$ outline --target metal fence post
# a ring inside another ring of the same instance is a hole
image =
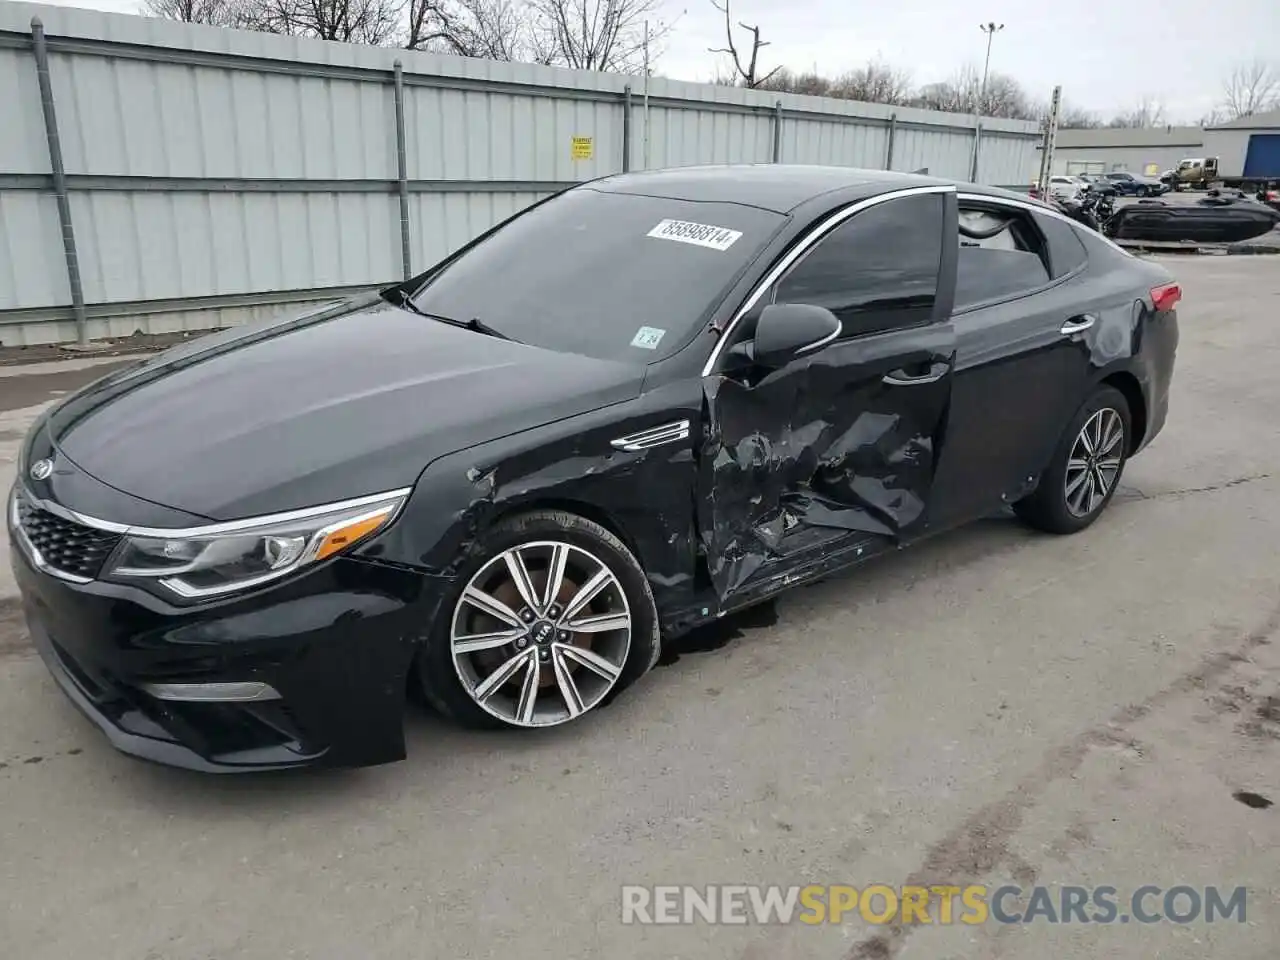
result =
[[[394,87],[398,186],[403,275],[406,280],[412,276],[410,241],[410,228],[408,194],[408,180],[402,63],[398,58],[394,63]]]
[[[971,167],[969,181],[976,183],[978,179],[979,162],[982,138],[982,125],[980,120],[975,123]]]
[[[895,111],[890,116],[887,134],[887,139],[884,164],[884,170],[892,170],[896,130],[897,126],[897,115]]]
[[[773,128],[773,148],[772,163],[781,163],[781,140],[783,117],[782,112],[783,108],[782,103],[779,99],[775,104]]]
[[[628,84],[624,89],[622,140],[622,172],[629,172],[631,165],[632,123],[632,87]]]
[[[30,22],[52,174],[63,243],[65,260],[79,345],[87,345],[89,341],[83,292],[57,123],[50,77],[47,45],[42,21],[34,16]]]

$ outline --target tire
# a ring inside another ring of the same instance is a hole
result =
[[[1144,198],[1148,197],[1150,194],[1149,188],[1144,185],[1139,187],[1137,193],[1138,196]]]
[[[1031,527],[1050,533],[1063,535],[1079,532],[1092,524],[1107,507],[1120,483],[1127,460],[1132,433],[1131,411],[1124,395],[1114,388],[1105,385],[1092,393],[1072,418],[1062,436],[1049,464],[1045,469],[1034,492],[1013,505],[1016,515]],[[1108,465],[1095,468],[1087,467],[1082,470],[1075,465],[1087,458],[1082,443],[1082,433],[1087,424],[1090,428],[1092,441],[1094,425],[1103,429],[1104,455],[1093,462]],[[1102,495],[1096,498],[1087,485],[1110,478]],[[1120,437],[1115,438],[1113,425],[1117,420],[1121,427]]]
[[[464,561],[417,661],[417,672],[425,698],[444,716],[464,726],[489,729],[544,727],[570,722],[607,703],[655,666],[660,653],[659,622],[653,595],[643,569],[629,549],[604,527],[580,516],[557,510],[541,510],[506,519],[482,535]],[[605,583],[580,610],[572,608],[582,586]],[[561,569],[560,587],[547,604],[546,587],[552,570]],[[518,557],[517,569],[525,570],[526,590],[520,590],[508,557]],[[497,598],[502,607],[478,606],[473,597],[484,603]]]

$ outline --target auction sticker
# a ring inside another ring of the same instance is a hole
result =
[[[742,236],[742,232],[716,226],[671,219],[663,219],[646,236],[697,245],[724,252]]]
[[[657,348],[666,331],[663,329],[641,326],[631,342],[631,346],[652,350]]]

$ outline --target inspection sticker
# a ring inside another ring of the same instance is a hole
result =
[[[666,332],[664,329],[641,326],[631,341],[631,346],[652,350],[656,349]]]
[[[724,252],[742,236],[741,232],[721,227],[671,219],[663,219],[646,236],[697,245]]]

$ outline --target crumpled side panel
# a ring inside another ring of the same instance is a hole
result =
[[[892,538],[922,518],[934,468],[936,416],[914,417],[909,409],[891,409],[877,378],[872,387],[843,386],[850,372],[812,362],[776,373],[749,387],[728,378],[708,378],[704,384],[708,430],[702,465],[701,489],[709,493],[699,505],[700,533],[713,584],[721,599],[739,589],[772,560],[787,554],[787,539],[809,527],[845,530]]]
[[[916,434],[914,425],[903,415],[868,411],[860,414],[820,455],[818,469],[809,481],[812,491],[833,503],[843,505],[831,513],[829,508],[806,517],[806,522],[888,535],[914,522],[922,516],[925,507],[921,492],[928,489],[933,469],[933,441],[931,436]]]
[[[701,460],[699,488],[706,494],[698,503],[699,526],[712,580],[718,594],[722,596],[744,583],[772,557],[782,541],[786,521],[781,503],[783,493],[797,483],[803,474],[806,451],[812,449],[802,444],[793,449],[794,439],[788,425],[779,430],[777,411],[794,409],[798,382],[794,376],[782,376],[749,389],[729,379],[711,378],[704,381],[706,421],[710,434]]]

